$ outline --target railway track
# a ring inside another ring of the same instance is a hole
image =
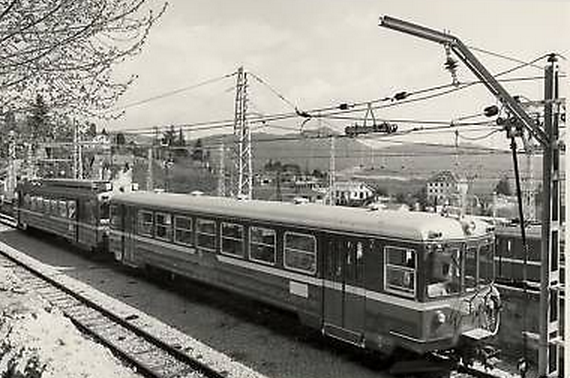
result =
[[[80,294],[54,280],[42,272],[0,251],[0,265],[14,271],[26,287],[37,292],[54,306],[58,308],[80,329],[105,345],[128,364],[134,367],[138,372],[147,377],[154,378],[170,377],[175,378],[221,378],[226,376],[221,372],[217,372],[198,360],[194,359],[176,347],[167,343],[130,322],[134,318],[128,317],[122,318],[109,311]]]
[[[0,223],[4,224],[11,227],[16,227],[16,220],[11,216],[0,212]]]

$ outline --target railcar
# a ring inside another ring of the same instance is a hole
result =
[[[520,225],[503,225],[497,227],[495,231],[496,237],[496,253],[495,257],[496,267],[496,281],[509,286],[521,286],[523,281],[524,262],[525,258],[520,227]],[[538,288],[540,282],[541,264],[541,246],[542,238],[540,225],[529,225],[525,230],[527,246],[527,254],[526,273],[528,281],[535,284]],[[564,280],[564,254],[561,252],[560,257],[561,279]],[[564,228],[560,238],[560,250],[563,251],[565,242],[564,235]]]
[[[20,229],[34,228],[63,238],[85,250],[102,251],[107,250],[107,245],[109,209],[109,202],[112,186],[110,181],[61,179],[40,179],[25,181],[19,184],[16,189],[15,218]]]
[[[494,235],[488,224],[482,221],[448,218],[433,214],[336,207],[311,204],[295,204],[166,193],[137,192],[116,195],[111,199],[109,248],[119,262],[136,268],[152,266],[253,298],[297,313],[302,322],[321,330],[323,334],[366,348],[390,352],[400,347],[421,354],[432,351],[455,350],[474,341],[484,341],[498,332],[500,299],[494,285]]]

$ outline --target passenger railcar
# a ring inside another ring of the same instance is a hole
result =
[[[496,253],[495,257],[496,265],[496,277],[497,281],[503,284],[511,286],[521,286],[523,281],[523,272],[525,259],[520,228],[520,225],[502,225],[497,227],[495,231],[496,237]],[[540,225],[529,225],[525,230],[528,253],[526,267],[527,280],[532,283],[538,288],[540,281],[541,265],[541,246],[542,238]],[[564,254],[560,253],[561,280],[564,280]],[[564,229],[560,238],[560,250],[564,251]]]
[[[112,186],[110,181],[59,179],[41,179],[21,182],[16,189],[15,218],[20,229],[33,228],[59,236],[80,247],[87,250],[105,251],[107,247],[109,208],[108,203]]]
[[[112,196],[110,209],[111,213],[109,247],[117,260],[132,267],[154,266],[296,312],[304,323],[320,329],[325,334],[359,346],[389,352],[397,346],[419,353],[456,348],[463,342],[484,339],[497,333],[499,323],[499,296],[492,283],[494,275],[494,235],[486,222],[448,218],[434,214],[387,211],[259,201],[242,201],[225,198],[163,193],[139,192]]]

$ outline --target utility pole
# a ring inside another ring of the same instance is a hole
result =
[[[27,153],[26,157],[27,163],[27,173],[28,179],[34,179],[36,174],[35,169],[35,158],[33,150],[33,146],[32,143],[27,143],[26,148],[27,146]]]
[[[219,197],[224,197],[226,192],[225,187],[225,146],[224,142],[222,142],[219,149],[219,159],[218,184],[217,193]]]
[[[513,98],[457,37],[405,21],[386,16],[381,18],[379,25],[441,44],[457,56],[501,103],[515,120],[516,126],[527,130],[543,147],[543,201],[541,255],[541,281],[539,319],[539,356],[538,373],[539,377],[557,377],[559,370],[559,319],[560,306],[558,291],[560,287],[559,283],[560,235],[560,146],[559,124],[561,120],[561,110],[563,103],[559,98],[559,71],[555,53],[548,60],[549,64],[545,69],[545,94],[544,129],[540,128],[531,118],[518,101]],[[565,307],[568,315],[568,302]],[[570,261],[569,255],[566,261]]]
[[[153,191],[153,185],[154,187],[153,178],[153,146],[149,146],[147,153],[147,163],[148,161],[147,169],[146,191]]]
[[[73,178],[77,180],[77,172],[78,174],[77,164],[79,157],[79,146],[77,143],[77,124],[74,118],[73,123]]]
[[[533,160],[534,154],[533,147],[529,145],[525,146],[526,168],[525,178],[523,180],[524,200],[525,218],[528,220],[536,220],[535,201],[535,192],[533,180],[534,164]]]
[[[252,154],[251,141],[251,135],[247,117],[247,93],[248,81],[247,74],[242,67],[239,67],[237,76],[234,123],[234,172],[237,173],[232,176],[232,195],[241,198],[252,199],[253,183]]]
[[[335,178],[336,174],[335,159],[336,158],[335,153],[335,137],[334,135],[330,137],[330,151],[329,184],[329,205],[333,207],[336,203],[335,194]]]
[[[80,140],[78,142],[78,168],[77,173],[78,171],[78,176],[77,178],[81,180],[84,178],[83,171],[83,158],[82,156],[83,146]]]
[[[548,60],[549,64],[545,69],[545,80],[544,93],[545,97],[544,118],[544,130],[548,141],[543,147],[543,198],[541,244],[541,271],[539,317],[539,362],[538,371],[539,377],[553,377],[558,375],[559,369],[559,349],[556,343],[559,339],[559,287],[560,277],[559,265],[560,259],[560,161],[559,126],[561,105],[559,101],[559,69],[555,53],[551,54]]]
[[[8,198],[13,199],[17,181],[16,176],[16,149],[15,136],[14,131],[9,131],[9,137],[8,154],[9,162],[7,180],[7,188]]]
[[[570,230],[564,232],[564,260],[566,265],[566,269],[564,269],[564,315],[564,337],[561,342],[570,341],[570,301],[567,296],[570,296]],[[570,162],[568,159],[568,146],[570,146],[570,133],[566,130],[564,141],[565,148],[564,162],[565,192],[565,210],[566,216],[564,217],[566,226],[567,225],[570,218],[570,178]],[[570,371],[570,347],[567,345],[564,349],[564,370],[567,376]],[[564,119],[566,119],[566,111],[564,111]]]

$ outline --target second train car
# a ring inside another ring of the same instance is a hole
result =
[[[16,189],[15,214],[18,227],[22,229],[34,228],[63,238],[85,250],[103,251],[107,250],[107,244],[109,213],[109,201],[111,194],[112,184],[108,181],[61,179],[43,179],[25,181],[19,184]]]

